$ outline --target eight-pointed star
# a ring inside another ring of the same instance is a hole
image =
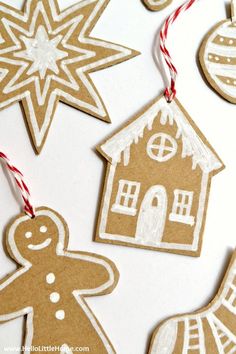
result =
[[[1,27],[0,46],[0,109],[10,105],[17,101],[22,101],[26,118],[36,151],[40,152],[44,144],[59,100],[104,121],[110,121],[106,108],[90,77],[90,73],[124,61],[137,55],[137,51],[102,40],[91,37],[90,33],[110,0],[83,0],[67,9],[60,11],[56,0],[26,0],[24,13],[0,2],[0,23]]]

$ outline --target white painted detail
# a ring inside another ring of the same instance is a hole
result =
[[[152,354],[173,354],[174,352],[176,342],[177,338],[177,322],[175,321],[169,321],[167,322],[161,326],[159,330],[152,346]]]
[[[155,244],[159,244],[162,240],[166,220],[167,204],[167,198],[166,189],[162,186],[157,185],[150,188],[147,192],[142,203],[139,214],[138,219],[135,239],[139,243],[148,244],[150,243]]]
[[[50,294],[50,301],[53,303],[58,303],[60,300],[60,294],[56,292],[54,292]]]
[[[209,58],[213,53],[215,55],[217,55],[232,58],[230,59],[236,58],[236,48],[234,47],[229,47],[225,45],[221,45],[213,43],[209,43],[208,48],[208,52],[212,54],[209,54]]]
[[[174,138],[173,138],[169,135],[162,133],[157,133],[152,136],[149,140],[148,144],[147,145],[147,153],[150,158],[159,162],[163,162],[167,161],[172,158],[176,154],[178,146]]]
[[[64,320],[65,318],[65,314],[64,310],[59,310],[55,313],[55,317],[59,320]]]
[[[161,124],[164,125],[168,124],[171,125],[176,124],[177,128],[177,134],[176,139],[182,139],[182,158],[192,157],[193,169],[194,169],[199,165],[202,170],[207,173],[221,168],[222,164],[217,157],[204,143],[197,134],[180,108],[175,100],[168,104],[163,96],[157,100],[147,111],[119,132],[105,142],[101,147],[101,149],[112,161],[115,164],[121,161],[121,155],[126,148],[138,143],[139,139],[143,138],[145,128],[152,128],[155,119],[160,119]]]
[[[195,218],[192,216],[188,216],[176,214],[171,213],[169,216],[169,220],[173,222],[181,223],[191,225],[189,226],[193,226],[195,222]]]
[[[193,226],[195,222],[195,218],[194,217],[190,215],[192,206],[194,193],[193,192],[177,189],[174,192],[174,200],[172,212],[169,216],[169,220],[173,222],[177,222],[187,224]]]
[[[36,251],[41,250],[48,247],[51,243],[52,239],[50,238],[47,239],[43,242],[39,244],[36,245],[32,244],[28,245],[28,247],[31,251],[32,250]]]
[[[148,2],[150,5],[159,6],[164,4],[169,0],[148,0]]]
[[[46,226],[41,226],[40,229],[41,234],[42,233],[46,233],[48,229],[47,228]]]
[[[55,282],[56,278],[54,273],[49,273],[46,277],[46,282],[49,284],[53,284]]]
[[[59,72],[59,68],[57,62],[58,61],[66,57],[68,57],[68,53],[57,48],[63,37],[62,35],[59,35],[50,40],[46,30],[44,26],[39,26],[37,30],[34,38],[29,38],[24,36],[20,36],[26,47],[26,50],[21,51],[14,54],[16,57],[32,61],[32,65],[26,74],[31,75],[38,71],[39,71],[41,79],[45,79],[48,68],[56,74],[60,73]]]
[[[32,232],[26,232],[25,235],[26,238],[28,239],[32,237]]]
[[[136,206],[140,190],[140,183],[126,180],[120,180],[115,204],[112,207],[112,212],[133,216],[136,215]]]

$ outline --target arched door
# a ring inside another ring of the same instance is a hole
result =
[[[165,225],[167,208],[167,195],[165,187],[157,185],[150,188],[146,194],[143,200],[140,210],[138,218],[136,233],[136,240],[144,244],[156,244],[162,241],[163,234]]]

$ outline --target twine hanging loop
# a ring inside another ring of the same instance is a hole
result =
[[[169,29],[177,19],[179,15],[188,10],[197,0],[189,0],[175,10],[166,20],[160,32],[160,49],[164,59],[168,67],[170,74],[170,86],[166,88],[164,94],[168,103],[169,103],[175,98],[176,94],[176,83],[178,72],[174,64],[171,56],[168,49],[167,48],[166,44],[168,37]],[[231,0],[234,1],[236,0]]]
[[[32,218],[36,217],[35,216],[35,210],[31,202],[31,196],[28,188],[24,180],[24,177],[20,170],[15,167],[11,162],[9,158],[4,153],[0,151],[0,159],[4,162],[7,169],[10,173],[14,180],[19,191],[24,204],[24,210],[27,215]]]

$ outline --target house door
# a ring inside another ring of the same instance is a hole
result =
[[[146,194],[143,200],[140,210],[138,218],[136,233],[136,240],[144,244],[156,244],[162,241],[163,234],[165,225],[167,208],[167,197],[166,190],[163,186],[157,185],[150,188]]]

